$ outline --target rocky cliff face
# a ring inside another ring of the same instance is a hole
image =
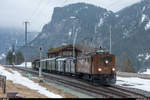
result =
[[[75,37],[76,32],[77,34],[76,44],[77,43],[85,42],[89,43],[90,41],[90,45],[102,45],[107,47],[108,46],[109,42],[108,38],[109,34],[109,28],[110,24],[114,23],[116,19],[114,13],[105,9],[91,5],[82,3],[77,3],[79,4],[74,4],[63,7],[62,8],[60,7],[55,8],[54,11],[51,22],[50,22],[44,26],[42,32],[37,36],[35,40],[32,41],[31,45],[41,45],[47,48],[60,46],[61,45],[65,43],[66,44],[67,43],[72,44]]]
[[[149,61],[148,61],[150,57],[149,49],[150,33],[150,1],[148,0],[143,0],[142,2],[135,4],[116,13],[111,12],[113,11],[108,11],[105,9],[91,5],[82,3],[74,4],[69,5],[64,7],[58,7],[54,9],[54,13],[53,14],[52,19],[49,23],[44,26],[42,31],[31,43],[31,45],[38,46],[40,45],[44,47],[45,52],[46,52],[48,48],[55,47],[59,46],[65,43],[66,44],[72,44],[74,39],[75,37],[76,39],[76,43],[83,43],[87,45],[91,45],[97,47],[101,46],[105,48],[109,49],[109,39],[110,27],[111,25],[112,41],[112,53],[116,54],[119,60],[122,58],[122,53],[125,52],[126,54],[132,62],[134,66],[136,69],[140,69],[141,65],[143,67],[148,67]]]

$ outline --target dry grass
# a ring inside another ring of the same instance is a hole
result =
[[[19,84],[15,84],[11,81],[8,81],[7,79],[6,88],[6,93],[9,92],[17,92],[26,98],[47,98],[46,96],[42,95],[36,91],[34,90],[32,90],[24,86]],[[40,85],[46,88],[50,91],[56,94],[60,95],[64,98],[78,98],[70,93],[68,93],[56,88],[45,83],[40,83]],[[6,94],[4,94],[3,95],[2,90],[0,87],[0,98],[5,98],[6,96]],[[21,72],[19,72],[23,75],[21,76],[27,77],[25,73]],[[35,82],[35,83],[39,83],[39,81],[34,79],[31,80]],[[12,73],[10,69],[8,68],[6,68],[7,71]]]
[[[64,98],[78,98],[70,93],[68,93],[56,88],[45,83],[40,83],[40,85],[46,88],[50,91],[56,94],[59,94],[60,95]],[[38,80],[35,80],[31,79],[35,82],[38,83]]]
[[[11,68],[5,67],[6,71],[7,71],[13,74],[13,72],[9,69]]]
[[[20,94],[26,98],[48,98],[46,96],[42,95],[36,91],[34,90],[32,90],[22,85],[18,84],[11,83],[13,82],[11,81],[7,81],[6,86],[6,93],[9,92],[16,92]],[[6,94],[4,94],[3,95],[2,90],[0,90],[0,95],[1,93],[0,98],[5,98],[6,96]]]
[[[46,88],[50,91],[56,94],[58,94],[62,96],[64,98],[78,98],[70,93],[68,93],[56,88],[45,83],[40,83],[40,85]],[[39,83],[39,80],[34,79],[30,79],[36,83]],[[25,73],[23,72],[19,72],[23,75],[21,76],[27,77]]]

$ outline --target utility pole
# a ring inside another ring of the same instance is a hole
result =
[[[27,32],[28,34],[27,30],[28,26],[27,28],[29,22],[27,21],[24,22],[25,26],[25,47],[27,47]],[[27,60],[25,56],[25,68],[27,68]]]
[[[110,55],[111,53],[111,24],[110,26]]]
[[[13,61],[13,68],[15,65],[15,45],[13,43],[12,48]]]
[[[72,21],[73,25],[72,30],[72,34],[74,35],[73,44],[73,57],[74,59],[76,55],[75,52],[75,44],[77,36],[76,27],[75,26],[75,22],[79,20],[75,17],[73,16],[71,16]]]
[[[75,47],[75,42],[73,40],[73,60],[75,57],[75,48],[74,45]],[[73,33],[72,34],[74,35],[74,31],[75,33],[74,28],[75,28],[73,24],[73,30],[72,31]],[[74,40],[75,40],[75,39],[74,38]]]
[[[40,47],[40,62],[39,75],[39,80],[40,78],[39,82],[43,82],[42,73],[42,60],[41,62],[42,58],[42,47]]]
[[[27,28],[29,22],[26,21],[24,22],[25,26],[25,46],[27,46],[27,32],[28,34],[27,30],[28,26]]]

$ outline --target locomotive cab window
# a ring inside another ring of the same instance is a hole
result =
[[[110,62],[112,62],[112,57],[107,57],[107,60]]]
[[[103,62],[107,60],[109,63],[112,62],[112,57],[106,57],[102,56],[101,58],[100,56],[100,61]]]

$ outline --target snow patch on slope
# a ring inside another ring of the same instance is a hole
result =
[[[150,19],[149,22],[146,24],[145,29],[146,30],[150,29]]]
[[[6,57],[6,55],[4,53],[0,55],[0,60]]]
[[[142,61],[148,61],[150,58],[150,54],[148,53],[144,53],[146,54],[139,54],[137,57],[138,60],[140,61],[144,60]]]
[[[103,18],[100,18],[100,20],[98,24],[98,28],[99,27],[104,23]]]
[[[141,23],[143,23],[146,18],[146,16],[147,15],[143,14],[141,19]]]
[[[146,7],[144,6],[142,9],[142,11],[144,11]]]
[[[147,53],[145,59],[146,60],[148,60],[150,58],[150,54]]]

